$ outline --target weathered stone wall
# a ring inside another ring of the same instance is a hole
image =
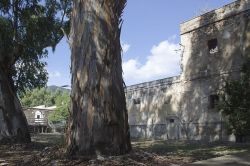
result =
[[[149,138],[156,137],[163,138],[167,137],[166,132],[164,126],[169,119],[176,118],[176,113],[178,109],[177,96],[179,88],[178,87],[180,82],[179,77],[175,77],[171,78],[168,78],[160,80],[150,82],[127,87],[126,91],[126,95],[128,112],[128,116],[131,132],[131,138]],[[159,132],[154,132],[157,130]]]
[[[182,63],[182,74],[178,77],[168,78],[127,87],[126,94],[130,128],[132,138],[152,138],[175,139],[205,140],[210,141],[232,139],[227,136],[225,128],[223,124],[223,118],[215,108],[214,105],[218,98],[217,94],[227,79],[237,79],[239,76],[239,70],[246,56],[250,56],[250,26],[249,22],[250,12],[250,0],[239,0],[235,2],[181,24],[181,44],[183,48]]]
[[[211,75],[223,73],[232,70],[238,69],[240,66],[244,57],[248,50],[249,46],[249,14],[250,4],[248,0],[240,0],[236,2],[226,6],[220,9],[212,11],[208,13],[182,24],[181,25],[181,44],[183,45],[184,53],[182,58],[183,74],[182,72],[183,79],[193,79],[204,75]],[[214,39],[218,40],[217,41],[217,51],[211,54],[208,48],[209,41]]]

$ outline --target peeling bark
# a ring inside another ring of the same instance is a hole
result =
[[[126,2],[125,0],[78,0],[73,3],[71,34],[71,49],[72,53],[71,60],[72,83],[71,102],[70,115],[67,134],[67,151],[69,155],[95,154],[97,151],[103,154],[113,154],[117,155],[126,153],[131,149],[130,138],[126,105],[125,101],[124,84],[122,76],[122,64],[121,55],[120,34],[121,30],[120,26],[121,20],[120,18]]]
[[[26,118],[22,110],[21,105],[17,96],[14,89],[13,81],[9,73],[10,69],[6,68],[6,63],[3,66],[1,62],[0,69],[0,142],[7,143],[5,142],[20,143],[26,143],[30,142],[30,135],[28,131],[28,127]]]

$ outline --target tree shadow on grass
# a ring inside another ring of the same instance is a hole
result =
[[[138,149],[159,155],[164,156],[178,156],[183,158],[187,157],[194,161],[204,160],[207,159],[226,155],[231,154],[236,154],[242,152],[250,152],[250,144],[243,144],[221,143],[217,142],[211,143],[207,143],[199,141],[158,141],[154,142],[152,141],[146,141],[144,142],[137,142],[133,144],[134,148],[134,149]]]

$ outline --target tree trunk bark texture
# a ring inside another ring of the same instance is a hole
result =
[[[72,53],[71,60],[72,84],[71,101],[70,116],[68,124],[67,139],[67,151],[69,155],[85,155],[97,153],[117,155],[127,153],[131,148],[127,112],[125,99],[124,86],[122,75],[122,67],[120,37],[121,27],[120,29],[121,19],[121,15],[127,0],[78,0],[73,3],[71,35],[71,49]]]
[[[5,143],[9,142],[14,143],[26,143],[30,142],[30,134],[29,134],[27,121],[22,109],[21,105],[14,89],[14,86],[13,81],[9,73],[10,69],[6,68],[6,64],[5,62],[3,66],[1,62],[0,67],[0,142]]]

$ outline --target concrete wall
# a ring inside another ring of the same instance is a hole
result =
[[[227,79],[237,79],[239,76],[239,71],[245,57],[250,55],[250,26],[249,22],[250,12],[250,0],[240,0],[181,24],[181,45],[183,46],[182,65],[182,74],[177,77],[169,78],[131,86],[127,87],[126,94],[130,128],[132,138],[150,138],[173,139],[181,139],[202,140],[211,141],[232,139],[226,135],[226,130],[223,124],[223,118],[217,110],[211,106],[212,97],[217,95]]]

